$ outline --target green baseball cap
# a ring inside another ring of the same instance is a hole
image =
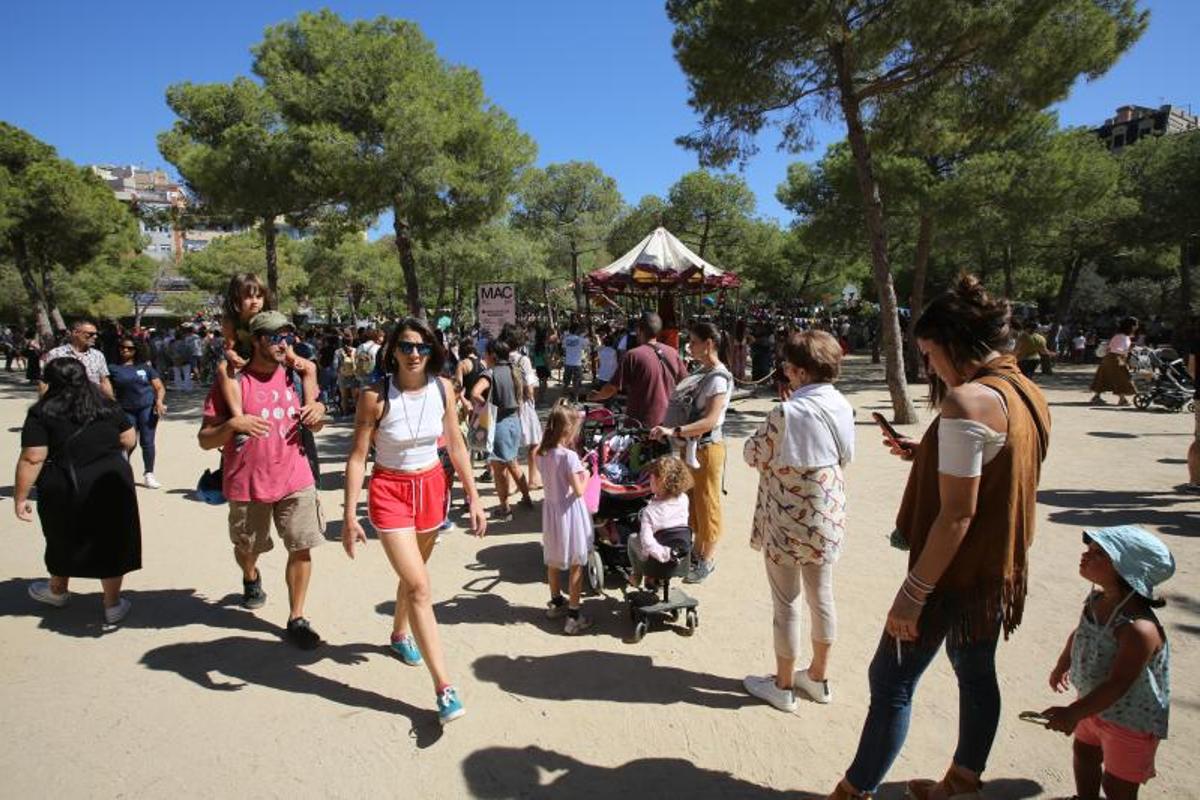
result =
[[[252,335],[272,334],[283,328],[294,328],[293,324],[287,316],[278,311],[271,310],[258,313],[249,321],[249,330]]]

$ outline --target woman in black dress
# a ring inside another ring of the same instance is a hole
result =
[[[17,467],[14,500],[16,515],[23,521],[32,521],[33,507],[28,498],[33,484],[38,488],[37,508],[46,541],[45,562],[51,579],[32,583],[28,592],[37,601],[60,608],[69,602],[69,578],[101,578],[106,622],[114,626],[127,615],[131,603],[119,595],[124,574],[141,568],[140,524],[132,471],[127,458],[135,443],[135,431],[119,406],[102,395],[98,387],[89,381],[84,366],[73,358],[56,358],[45,365],[43,380],[49,385],[46,393],[28,412],[22,432],[22,448]]]

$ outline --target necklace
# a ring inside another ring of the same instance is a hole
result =
[[[410,434],[410,442],[416,443],[417,437],[417,431],[421,430],[424,415],[429,392],[427,383],[424,390],[416,429],[412,427],[407,408],[407,402],[405,398],[403,389],[397,388],[401,395],[401,402],[400,404],[404,414],[404,420]]]

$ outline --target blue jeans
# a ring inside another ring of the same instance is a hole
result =
[[[896,640],[883,633],[869,669],[871,700],[855,758],[845,776],[858,791],[875,792],[901,749],[908,731],[913,696],[920,677],[946,641],[947,654],[957,678],[959,689],[958,743],[953,759],[955,764],[977,773],[983,772],[998,727],[1001,701],[995,668],[995,655],[998,637],[961,644],[946,638],[946,625],[936,632],[927,630],[927,622],[922,620],[923,633],[932,634],[916,643],[903,643],[902,661],[897,662]]]
[[[153,406],[149,406],[133,411],[126,410],[125,414],[131,425],[136,429],[140,446],[142,450],[142,457],[145,472],[153,472],[155,461],[155,442],[156,430],[159,419]]]

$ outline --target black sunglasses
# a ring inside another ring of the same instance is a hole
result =
[[[274,345],[283,344],[292,345],[297,341],[297,337],[293,334],[280,334],[276,333],[268,336],[269,341]]]
[[[132,345],[121,345],[118,350],[125,351],[132,351],[136,350],[136,347]]]
[[[411,355],[415,353],[423,357],[428,357],[432,351],[432,345],[425,343],[418,343],[406,341],[399,341],[395,348],[405,355]]]
[[[96,331],[87,332],[85,331],[80,334],[87,338],[96,338],[98,334]]]

